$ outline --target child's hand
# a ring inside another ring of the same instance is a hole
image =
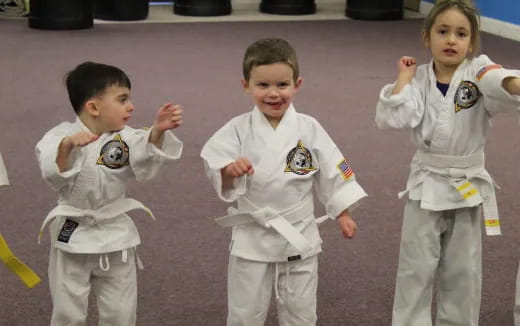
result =
[[[349,211],[345,211],[339,215],[337,219],[340,228],[342,232],[344,237],[349,239],[353,238],[356,233],[357,229],[357,224],[350,216],[348,212]]]
[[[414,57],[406,56],[402,56],[398,62],[398,70],[400,75],[404,74],[405,75],[411,78],[415,77],[416,67],[417,69],[416,58]]]
[[[81,147],[86,145],[98,139],[99,137],[100,136],[96,135],[89,131],[82,131],[77,133],[70,136],[64,137],[60,145],[60,148],[62,145],[64,149],[71,149],[74,147]]]
[[[156,130],[162,132],[166,130],[172,129],[176,128],[181,125],[183,121],[182,118],[183,110],[180,105],[175,105],[168,103],[162,106],[158,111],[156,117],[153,127]]]
[[[232,178],[234,178],[242,176],[246,174],[251,176],[254,172],[254,170],[252,164],[249,159],[248,159],[244,157],[240,157],[234,162],[229,164],[223,168],[221,174],[222,172],[223,177]]]
[[[58,148],[58,153],[56,159],[56,163],[58,166],[60,172],[68,171],[68,162],[70,154],[74,147],[81,147],[86,145],[98,139],[100,136],[96,135],[89,131],[82,131],[67,137],[63,138]]]
[[[392,94],[399,94],[406,84],[410,84],[413,79],[415,75],[417,66],[416,64],[416,60],[414,57],[404,56],[399,59],[397,66],[398,68],[399,74],[393,90],[392,89]]]

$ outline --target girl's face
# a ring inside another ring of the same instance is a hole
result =
[[[466,16],[456,8],[450,8],[441,13],[436,17],[431,29],[424,38],[425,45],[431,50],[433,60],[436,66],[441,66],[445,68],[456,69],[459,64],[463,61],[472,50],[471,43],[472,39],[470,22]]]

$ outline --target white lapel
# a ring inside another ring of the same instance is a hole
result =
[[[455,93],[459,85],[462,78],[464,72],[469,61],[465,58],[464,61],[458,66],[451,79],[450,84],[448,90],[446,94],[446,99],[451,101],[454,97],[454,93]],[[436,91],[439,95],[441,91],[437,89],[437,79],[435,74],[433,60],[430,61],[428,68],[428,74],[430,82],[431,87],[430,94]]]
[[[430,106],[435,106],[436,116],[434,132],[432,136],[431,145],[431,149],[444,149],[448,144],[451,141],[448,136],[452,129],[455,112],[455,102],[454,104],[455,93],[460,84],[464,72],[468,63],[467,59],[463,59],[465,60],[458,66],[451,79],[449,87],[445,97],[443,96],[437,86],[437,79],[434,70],[433,59],[430,63],[428,69],[428,74],[430,82],[430,86],[428,104]]]
[[[255,174],[262,175],[262,179],[266,179],[270,176],[277,173],[279,169],[283,169],[283,163],[289,149],[297,145],[297,140],[295,136],[298,132],[297,119],[297,114],[292,104],[291,104],[284,115],[276,129],[273,129],[261,111],[256,106],[253,111],[252,116],[254,144],[250,144],[255,147],[254,151],[261,151],[259,162],[255,168]]]

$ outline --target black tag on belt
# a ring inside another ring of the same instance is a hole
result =
[[[294,255],[296,256],[292,256],[288,257],[288,261],[292,261],[299,260],[301,259],[301,255]]]
[[[72,234],[78,225],[78,223],[72,220],[67,219],[63,225],[57,240],[61,242],[68,243]]]

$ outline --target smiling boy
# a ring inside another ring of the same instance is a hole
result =
[[[328,215],[337,220],[344,237],[351,238],[355,235],[357,226],[350,213],[357,202],[367,195],[356,180],[351,168],[341,152],[318,122],[312,117],[296,112],[292,100],[302,83],[295,51],[287,41],[280,39],[262,39],[249,46],[243,58],[243,89],[253,98],[254,106],[252,111],[234,118],[212,136],[202,149],[201,156],[204,160],[207,174],[219,197],[226,202],[238,201],[238,210],[231,210],[231,214],[216,220],[220,225],[232,227],[232,236],[228,269],[228,308],[227,325],[263,325],[267,315],[273,287],[277,301],[279,325],[316,325],[316,299],[318,261],[317,254],[321,252],[321,242],[313,207],[313,188],[325,207]]]

